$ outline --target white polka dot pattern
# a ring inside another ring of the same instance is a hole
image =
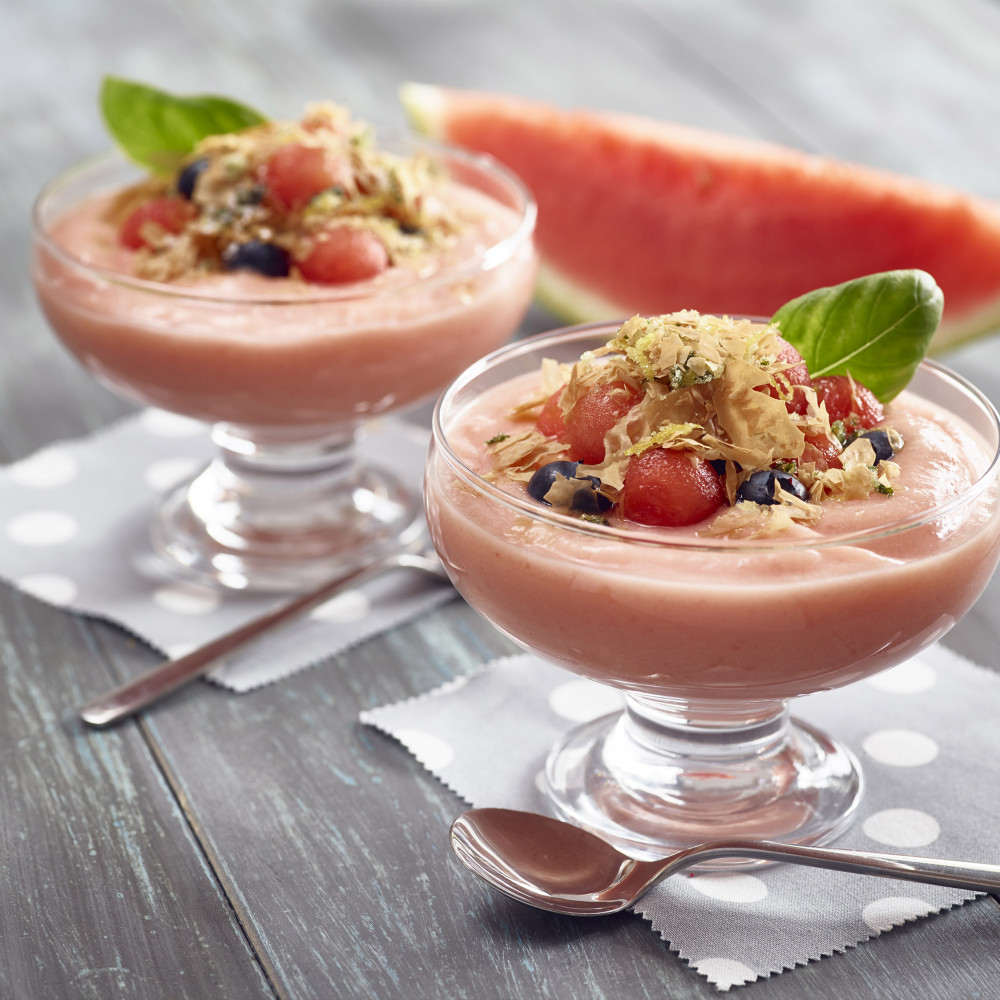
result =
[[[919,898],[906,896],[893,896],[879,899],[868,904],[863,908],[862,917],[865,924],[876,932],[884,932],[907,921],[928,915],[935,909],[933,905]]]
[[[79,464],[73,455],[59,447],[53,445],[9,467],[8,473],[15,482],[25,486],[40,489],[50,489],[65,485],[75,479],[79,472]]]
[[[6,535],[8,539],[20,545],[34,547],[44,547],[60,545],[72,539],[79,531],[76,519],[68,513],[55,510],[40,510],[17,515],[6,524]]]
[[[53,573],[35,573],[23,576],[17,579],[17,585],[23,590],[42,600],[58,606],[64,606],[70,604],[77,596],[78,588],[75,582],[64,575]]]
[[[758,978],[758,974],[748,966],[741,962],[731,959],[719,957],[707,957],[692,963],[695,969],[723,990],[727,990],[733,986],[739,985]]]
[[[877,812],[867,818],[863,824],[863,831],[870,838],[880,843],[900,848],[922,847],[933,843],[940,836],[940,827],[937,821],[927,813],[917,809],[905,808],[895,808]]]
[[[441,738],[433,734],[417,730],[405,729],[397,732],[397,737],[426,768],[433,770],[438,770],[448,766],[455,757],[453,748]]]
[[[888,729],[874,732],[864,740],[863,748],[869,756],[880,763],[895,767],[919,767],[930,763],[937,757],[939,750],[937,743],[929,737],[919,732],[899,729]]]
[[[695,874],[684,883],[707,897],[728,902],[751,903],[765,899],[768,892],[766,883],[759,878],[749,874],[732,872],[734,873],[717,873]]]

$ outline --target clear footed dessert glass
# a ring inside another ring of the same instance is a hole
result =
[[[862,796],[863,776],[852,753],[831,737],[789,717],[788,702],[802,695],[846,685],[899,663],[940,638],[969,610],[994,572],[1000,549],[997,472],[1000,426],[995,408],[974,387],[936,363],[924,362],[910,386],[886,411],[905,430],[897,495],[871,501],[840,501],[812,527],[794,526],[786,536],[740,540],[700,535],[698,529],[647,529],[622,523],[598,524],[554,512],[526,495],[523,485],[494,479],[485,440],[508,428],[510,406],[536,394],[542,358],[570,363],[613,336],[615,325],[574,328],[508,346],[479,361],[456,380],[437,404],[425,486],[426,513],[433,541],[456,587],[472,607],[525,649],[583,677],[621,689],[625,710],[578,727],[553,747],[545,768],[545,787],[555,813],[600,835],[633,856],[650,858],[721,836],[772,838],[792,843],[828,843],[847,826]],[[938,501],[933,491],[952,466],[948,453],[955,446],[971,452],[972,484]]]
[[[93,205],[142,176],[115,153],[92,158],[56,178],[41,193],[34,211],[33,280],[44,314],[67,348],[104,384],[134,401],[210,423],[218,455],[208,468],[164,498],[153,517],[152,544],[169,565],[183,574],[237,589],[295,591],[409,542],[421,529],[420,502],[389,468],[369,467],[358,460],[355,444],[366,420],[434,395],[473,360],[503,343],[517,328],[531,300],[536,269],[533,199],[517,178],[493,161],[415,137],[380,137],[380,148],[392,153],[426,152],[444,166],[451,181],[473,199],[479,222],[424,268],[394,267],[375,279],[341,286],[320,285],[240,271],[170,284],[131,277],[129,259]]]

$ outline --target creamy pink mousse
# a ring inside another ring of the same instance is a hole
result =
[[[416,268],[396,266],[370,282],[339,288],[239,271],[186,283],[159,284],[132,280],[132,254],[119,245],[116,230],[103,219],[110,196],[94,197],[57,219],[36,249],[33,274],[42,308],[61,339],[89,370],[125,394],[141,402],[211,422],[224,421],[251,427],[322,426],[342,424],[410,404],[434,393],[476,359],[504,342],[518,325],[532,297],[537,262],[530,239],[525,239],[511,257],[490,270],[480,266],[485,251],[516,231],[520,219],[511,209],[468,187],[453,182],[449,197],[475,220],[454,244]]]
[[[781,699],[847,684],[902,661],[944,634],[971,607],[996,567],[998,544],[996,483],[952,512],[880,538],[833,542],[835,537],[904,521],[966,491],[989,468],[993,453],[959,418],[908,391],[887,406],[886,424],[902,433],[906,445],[894,459],[902,468],[894,496],[824,503],[824,514],[812,529],[797,526],[780,538],[753,543],[697,537],[708,523],[676,529],[625,528],[615,531],[559,517],[528,499],[522,484],[504,483],[499,497],[473,476],[460,477],[437,446],[430,460],[426,489],[427,514],[433,539],[458,589],[472,606],[521,645],[573,671],[603,682],[657,695],[709,700]],[[484,441],[512,425],[507,415],[513,402],[531,397],[530,375],[495,388],[449,419],[444,436],[455,454],[470,471],[483,474],[492,466]],[[503,501],[502,495],[517,496],[531,505],[528,511]]]

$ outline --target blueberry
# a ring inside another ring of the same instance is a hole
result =
[[[584,481],[574,494],[569,508],[572,513],[596,516],[606,513],[613,505],[611,500],[603,494],[591,483]],[[595,480],[599,485],[600,481],[596,477],[587,477],[588,480]]]
[[[774,488],[776,480],[782,488],[791,493],[799,499],[808,502],[809,494],[802,482],[788,472],[769,469],[755,471],[738,488],[736,496],[737,501],[750,501],[764,505],[770,505],[778,502],[774,497]]]
[[[858,437],[867,439],[871,444],[875,452],[877,461],[885,461],[893,458],[894,454],[894,450],[889,439],[888,433],[885,430],[877,429],[859,433]]]
[[[709,460],[709,463],[720,477],[724,477],[726,474],[726,460],[722,459],[717,459],[713,460]],[[742,466],[738,463],[734,463],[734,466],[737,472],[742,470]]]
[[[178,192],[185,198],[191,200],[197,179],[209,164],[208,158],[201,158],[190,163],[181,170],[176,183]]]
[[[559,475],[575,481],[579,463],[571,461],[555,461],[540,467],[533,475],[527,484],[527,491],[532,498],[542,503],[549,504],[544,498]],[[572,513],[596,515],[606,512],[612,505],[612,501],[596,490],[602,484],[596,476],[588,476],[578,481],[579,485],[572,498],[569,508]]]
[[[232,244],[223,252],[223,262],[227,270],[249,269],[270,277],[283,277],[289,275],[290,261],[288,253],[279,246],[256,240],[251,240],[242,244]]]

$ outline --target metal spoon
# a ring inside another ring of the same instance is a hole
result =
[[[179,658],[164,661],[136,678],[90,701],[79,710],[80,719],[94,727],[105,727],[132,715],[208,672],[223,657],[293,622],[348,588],[368,581],[388,571],[400,568],[416,569],[447,579],[445,571],[433,549],[420,552],[405,551],[397,552],[326,582],[313,590],[286,602],[274,609]]]
[[[632,860],[598,837],[563,821],[537,814],[506,809],[474,809],[460,816],[451,827],[451,843],[456,854],[472,872],[513,898],[533,906],[558,913],[581,916],[611,914],[627,908],[663,879],[694,864],[725,858],[738,857],[791,863],[985,892],[1000,891],[1000,866],[746,840],[718,841],[686,849],[659,861]]]

